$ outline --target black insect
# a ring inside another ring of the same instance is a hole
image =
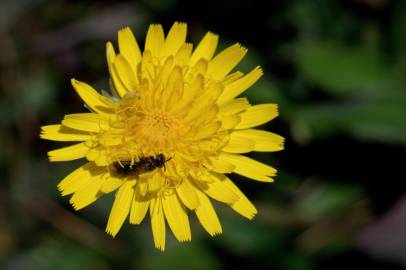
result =
[[[115,170],[115,172],[121,175],[138,175],[141,173],[149,172],[155,170],[153,169],[165,167],[165,162],[169,161],[172,158],[166,159],[165,160],[165,156],[163,154],[159,154],[155,157],[151,156],[143,157],[141,157],[138,162],[133,162],[135,163],[131,164],[131,161],[125,160],[118,162],[118,161],[113,163],[113,166]]]

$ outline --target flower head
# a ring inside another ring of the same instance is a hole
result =
[[[58,187],[63,195],[71,195],[70,202],[77,211],[97,200],[102,195],[116,191],[116,195],[108,221],[106,231],[115,237],[128,215],[130,224],[140,224],[149,210],[155,247],[164,250],[166,221],[178,241],[191,241],[188,213],[193,211],[202,225],[210,235],[221,234],[222,228],[210,199],[225,203],[244,217],[251,219],[257,212],[254,206],[225,174],[234,173],[259,181],[271,182],[276,173],[276,169],[240,154],[255,151],[267,152],[282,150],[284,138],[273,133],[252,128],[272,120],[278,115],[276,104],[251,105],[245,97],[237,97],[256,82],[263,75],[260,66],[245,74],[238,71],[231,72],[248,51],[239,44],[233,45],[215,55],[219,37],[209,31],[193,51],[192,44],[186,42],[186,23],[175,23],[165,37],[162,25],[150,25],[142,53],[129,27],[118,32],[119,54],[115,53],[112,43],[107,43],[107,60],[111,81],[112,95],[100,94],[86,83],[71,79],[73,87],[91,112],[66,115],[61,124],[42,126],[41,138],[58,141],[78,141],[74,145],[48,152],[50,161],[65,161],[86,158],[88,162],[74,171],[59,183]]]

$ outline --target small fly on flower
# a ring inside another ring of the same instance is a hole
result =
[[[141,173],[150,172],[158,168],[165,168],[165,163],[173,158],[165,158],[164,154],[159,154],[155,157],[153,156],[141,157],[138,162],[133,162],[129,160],[116,161],[116,162],[112,163],[116,173],[124,176],[133,175],[137,176]]]

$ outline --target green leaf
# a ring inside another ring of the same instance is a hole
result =
[[[78,269],[101,269],[108,266],[107,263],[103,257],[96,253],[91,249],[84,246],[78,245],[63,238],[58,236],[48,234],[42,239],[31,249],[22,252],[17,256],[12,257],[2,269],[10,270],[13,269],[42,269],[46,270],[57,269],[61,270]]]
[[[271,254],[276,255],[280,253],[283,246],[286,242],[288,238],[286,228],[283,228],[262,223],[258,220],[253,221],[247,220],[235,214],[236,213],[226,210],[221,215],[222,219],[221,219],[224,232],[220,239],[224,248],[239,256],[257,256],[266,250],[269,255]]]
[[[406,108],[403,101],[395,102],[383,102],[358,102],[338,104],[320,104],[303,107],[297,110],[292,114],[293,128],[292,128],[294,137],[299,141],[304,141],[312,139],[314,137],[322,137],[331,136],[338,133],[346,133],[354,136],[360,139],[374,140],[383,142],[398,143],[406,144],[406,121],[403,119],[406,114]]]
[[[299,211],[300,215],[309,220],[314,220],[327,215],[331,214],[335,215],[341,213],[345,211],[350,207],[361,197],[362,193],[360,189],[356,187],[352,186],[336,185],[325,185],[313,189],[308,193],[296,202],[296,209]]]
[[[156,250],[145,255],[140,263],[139,261],[140,267],[138,268],[147,270],[186,269],[207,270],[205,269],[215,270],[220,268],[217,258],[198,241],[196,239],[191,242],[183,243],[177,243],[167,248],[164,253]]]
[[[283,258],[281,259],[281,263],[283,267],[282,269],[289,270],[309,270],[316,269],[316,267],[310,256],[304,254],[294,253],[290,253],[284,254]]]
[[[391,78],[393,77],[388,67],[384,65],[376,53],[361,47],[354,48],[342,47],[336,44],[325,42],[305,42],[298,45],[298,66],[304,77],[321,88],[321,90],[333,96],[361,96],[367,94],[379,93],[389,88],[393,88]]]
[[[391,37],[393,45],[393,48],[396,54],[402,58],[402,60],[406,60],[405,57],[404,50],[406,46],[406,15],[405,17],[406,11],[406,1],[396,1],[392,4],[394,4],[394,12],[391,18],[392,22],[389,33]]]

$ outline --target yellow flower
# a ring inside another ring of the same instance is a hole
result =
[[[252,128],[272,120],[278,115],[277,104],[251,105],[245,97],[237,97],[255,83],[263,75],[260,66],[245,74],[238,71],[230,73],[246,54],[247,49],[236,43],[215,55],[218,39],[218,35],[208,32],[193,51],[192,44],[186,42],[187,26],[183,23],[175,23],[165,38],[162,25],[151,25],[147,33],[144,51],[141,51],[129,27],[118,31],[119,55],[115,52],[112,44],[107,42],[107,59],[111,80],[112,96],[100,94],[86,83],[71,79],[73,87],[91,112],[66,115],[60,125],[42,126],[41,138],[58,141],[76,141],[80,143],[48,152],[50,161],[66,161],[85,158],[89,161],[69,175],[57,186],[63,195],[72,195],[70,202],[76,210],[86,207],[103,195],[117,190],[106,231],[115,237],[128,215],[130,224],[140,224],[149,210],[154,243],[157,248],[165,250],[165,219],[178,241],[190,241],[191,237],[188,213],[194,212],[204,229],[212,236],[222,233],[221,225],[209,198],[228,204],[234,211],[251,220],[258,211],[238,188],[225,174],[234,173],[259,181],[272,182],[272,177],[276,175],[276,169],[240,154],[255,151],[266,152],[283,150],[284,138],[273,133]]]

